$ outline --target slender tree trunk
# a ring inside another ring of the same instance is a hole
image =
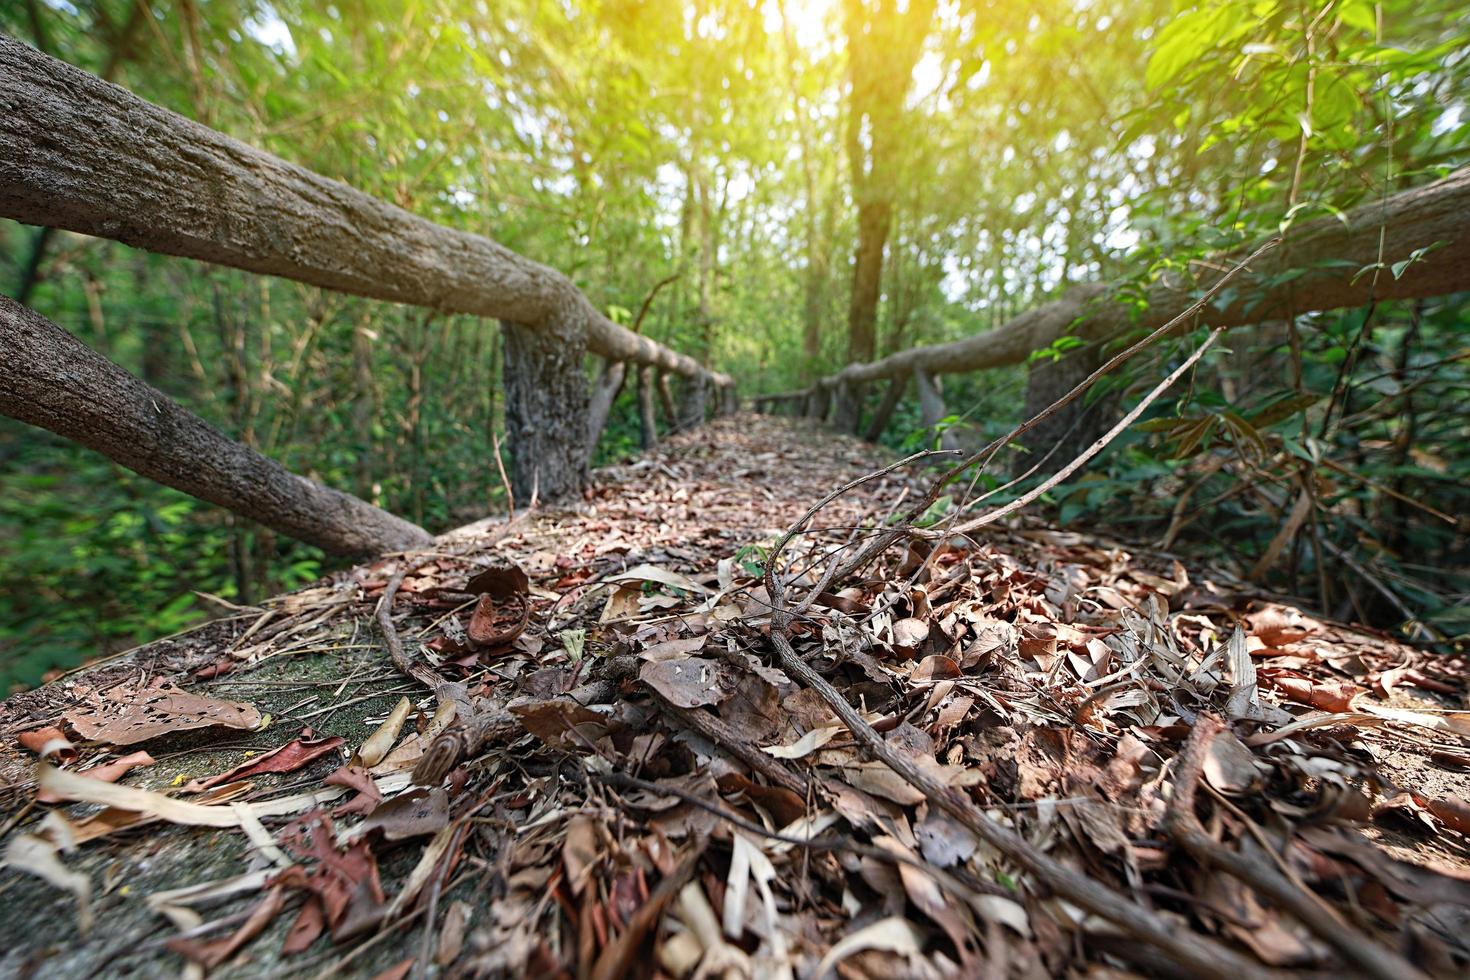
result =
[[[370,313],[365,305],[353,328],[351,339],[354,389],[351,413],[354,440],[355,462],[355,481],[358,494],[369,501],[375,499],[372,461],[375,455],[372,451],[373,441],[372,429],[377,401],[375,378],[373,370],[373,339],[370,327]]]
[[[834,390],[833,426],[840,432],[848,434],[856,434],[860,422],[861,402],[858,392],[854,390],[854,386],[844,381],[838,381]]]
[[[850,362],[867,362],[875,358],[877,308],[881,290],[883,258],[892,216],[891,205],[885,200],[869,200],[858,204],[858,242],[854,260],[852,288],[849,310],[849,329],[848,358]]]
[[[1028,432],[1022,440],[1029,453],[1019,455],[1014,464],[1016,473],[1023,472],[1048,453],[1053,453],[1051,468],[1060,468],[1083,452],[1112,425],[1118,414],[1116,397],[1109,395],[1087,404],[1088,398],[1079,398],[1044,420]],[[1043,411],[1085,379],[1103,363],[1102,344],[1091,343],[1066,352],[1059,360],[1037,359],[1028,369],[1023,418],[1031,418]]]
[[[0,297],[0,370],[7,382],[0,386],[0,413],[70,438],[147,477],[223,507],[330,552],[362,555],[424,546],[433,539],[424,530],[353,497],[289,472],[278,463],[228,438],[164,395],[91,350],[63,329],[13,301]]]

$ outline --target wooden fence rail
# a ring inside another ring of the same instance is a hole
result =
[[[1463,168],[1438,181],[1362,205],[1345,214],[1306,221],[1288,230],[1281,246],[1241,274],[1222,297],[1200,315],[1202,324],[1239,327],[1295,314],[1365,305],[1376,300],[1428,298],[1470,289],[1470,168]],[[1102,344],[1132,329],[1157,329],[1191,305],[1200,287],[1193,277],[1166,276],[1148,289],[1146,310],[1136,316],[1133,307],[1116,300],[1112,288],[1099,284],[1083,285],[994,329],[947,343],[919,346],[867,363],[854,363],[802,390],[755,397],[759,408],[795,402],[801,415],[826,418],[830,413],[840,429],[858,432],[861,385],[886,379],[905,385],[910,377],[918,380],[926,426],[945,416],[936,383],[940,375],[1025,363],[1032,354],[1071,332],[1087,343],[1055,364],[1043,360],[1031,369],[1031,385],[1047,391],[1028,400],[1028,406],[1046,407],[1051,389],[1066,390],[1096,367]],[[1077,412],[1086,411],[1079,402],[1032,435],[1041,442],[1077,427]],[[1242,250],[1203,264],[1205,286],[1251,251]],[[866,434],[876,439],[893,406],[885,398]]]
[[[112,239],[139,248],[275,275],[349,294],[498,319],[504,332],[507,439],[514,488],[523,500],[535,490],[546,499],[580,491],[610,403],[591,404],[584,363],[588,351],[604,357],[620,382],[624,363],[657,370],[660,394],[668,391],[668,374],[684,377],[684,404],[664,412],[671,428],[703,420],[708,391],[732,392],[732,379],[607,319],[564,275],[479,235],[444,227],[184,118],[4,35],[0,35],[0,217]],[[262,520],[284,533],[302,538],[302,527],[240,495],[246,488],[201,496]],[[20,419],[55,418],[48,410],[22,402],[42,389],[17,387],[0,409]],[[0,346],[0,368],[8,374],[35,372],[19,360],[33,351],[25,344]],[[403,529],[367,522],[382,533],[379,547],[400,547]],[[361,552],[363,542],[353,539],[317,542],[330,550]],[[141,401],[122,399],[97,410],[123,414],[140,410]],[[25,319],[19,311],[5,308],[5,330]],[[132,417],[129,423],[146,430],[155,420]],[[147,475],[163,479],[161,456]],[[46,426],[76,437],[76,427]],[[715,404],[728,407],[728,393]]]

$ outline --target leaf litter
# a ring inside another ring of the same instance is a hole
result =
[[[894,470],[836,498],[803,526],[805,512],[832,489],[879,470],[878,450],[786,421],[741,417],[678,436],[644,459],[603,470],[583,502],[450,532],[429,553],[384,559],[280,600],[197,651],[194,677],[136,669],[58,691],[55,711],[6,716],[14,760],[35,760],[32,780],[16,779],[6,856],[41,903],[48,888],[97,918],[64,954],[36,944],[12,921],[4,964],[118,966],[234,973],[412,972],[446,976],[1024,976],[1180,969],[1179,948],[1147,941],[1155,922],[1219,959],[1200,975],[1263,975],[1275,971],[1457,976],[1470,969],[1470,739],[1461,657],[1435,655],[1305,614],[1221,572],[1188,568],[1171,556],[1015,519],[971,536],[909,533],[852,572],[826,574],[927,492],[922,471]],[[241,841],[232,866],[203,875],[182,861],[144,893],[109,879],[171,825],[153,852],[211,833]],[[122,953],[96,939],[135,907],[178,930],[168,941]],[[387,595],[386,618],[404,654],[398,671],[382,652],[372,611]],[[159,762],[128,774],[129,747],[146,743]],[[239,736],[272,745],[243,757],[222,745]],[[315,659],[337,667],[319,680],[300,669]],[[841,718],[822,688],[837,692],[856,720]],[[198,742],[162,753],[186,729]],[[1102,892],[1074,895],[1071,874]],[[29,803],[38,789],[67,805]],[[209,768],[174,775],[188,757]]]

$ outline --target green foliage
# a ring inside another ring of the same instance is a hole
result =
[[[640,330],[738,377],[746,394],[798,387],[843,364],[855,219],[846,145],[851,87],[839,7],[821,0],[450,4],[440,0],[375,0],[357,5],[255,0],[153,6],[127,36],[129,2],[0,4],[0,27],[163,105],[438,222],[480,233],[569,274],[600,310],[624,324],[668,275]],[[1470,160],[1470,44],[1461,3],[1112,0],[1043,3],[939,5],[912,78],[881,287],[879,345],[884,353],[990,330],[1084,282],[1123,282],[1106,299],[1142,314],[1150,285],[1215,253],[1420,183]],[[1423,510],[1465,514],[1467,434],[1453,407],[1466,380],[1464,303],[1449,299],[1299,319],[1294,338],[1261,326],[1200,366],[1188,387],[1081,476],[1048,495],[1058,517],[1163,537],[1181,498],[1186,521],[1175,537],[1248,568],[1280,526],[1280,500],[1306,469],[1321,485],[1313,542],[1295,544],[1271,584],[1320,592],[1341,607],[1353,566],[1372,570],[1399,603],[1444,634],[1463,629],[1464,553],[1453,526]],[[45,257],[30,305],[217,425],[293,468],[440,530],[505,507],[494,451],[501,423],[496,325],[366,302],[61,234]],[[321,557],[16,425],[0,425],[0,670],[22,681],[219,612],[195,590],[247,603],[331,568]],[[945,379],[950,418],[926,431],[910,391],[881,437],[894,449],[933,445],[944,430],[973,447],[1005,434],[1022,412],[1025,367]],[[1180,355],[1170,346],[1088,393],[1090,411],[1131,403]],[[614,405],[595,461],[624,459],[638,448],[632,380]],[[0,284],[13,293],[28,268],[34,230],[0,222]],[[1374,587],[1357,588],[1367,618],[1407,619]],[[1342,273],[1396,279],[1430,252]],[[1067,336],[1031,355],[1033,366],[1077,355],[1079,339]],[[1015,459],[1000,459],[977,485],[995,490]],[[1024,469],[1047,455],[1023,437]],[[1218,302],[1257,302],[1232,287]]]

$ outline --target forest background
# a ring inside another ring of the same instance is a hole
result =
[[[798,387],[847,363],[993,328],[1080,282],[1119,282],[1124,302],[1165,271],[1432,180],[1470,162],[1470,23],[1456,0],[1318,2],[1114,0],[605,0],[368,0],[332,3],[241,0],[10,0],[0,5],[0,30],[185,115],[443,224],[479,232],[567,273],[609,317],[641,331],[736,377],[745,395]],[[1451,645],[1470,633],[1470,415],[1470,297],[1462,295],[1301,316],[1234,331],[1189,379],[1090,468],[1046,496],[1048,518],[1079,529],[1190,552],[1332,615]],[[493,457],[502,426],[497,325],[470,317],[439,315],[0,221],[0,287],[251,447],[437,531],[506,509]],[[0,418],[0,686],[25,683],[307,582],[342,564],[38,430]],[[943,428],[967,446],[1001,435],[1021,416],[1027,367],[949,378]],[[1099,414],[1135,400],[1199,338],[1191,334],[1154,350],[1090,396]],[[595,458],[605,462],[637,451],[638,429],[630,384],[617,403]],[[937,438],[906,400],[883,438],[897,451]],[[1403,265],[1346,269],[1343,276],[1399,276]],[[1066,358],[1067,337],[1033,358]]]

